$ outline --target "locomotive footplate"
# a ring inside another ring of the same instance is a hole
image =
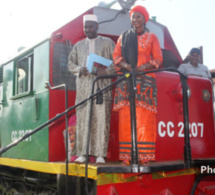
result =
[[[18,159],[6,158],[0,157],[0,176],[3,182],[3,186],[1,183],[0,191],[7,190],[9,187],[14,190],[20,190],[28,192],[34,192],[38,189],[42,191],[47,190],[53,194],[66,194],[65,189],[66,181],[68,181],[68,188],[69,194],[83,194],[85,189],[85,164],[81,164],[69,163],[68,168],[68,178],[66,175],[66,166],[65,162],[46,162]],[[120,162],[108,162],[104,164],[98,164],[92,163],[88,164],[88,180],[87,180],[89,191],[93,194],[97,194],[97,190],[102,188],[107,185],[115,185],[122,183],[137,182],[145,175],[151,175],[153,179],[171,177],[177,175],[177,176],[184,175],[195,175],[199,174],[200,167],[205,165],[213,167],[215,166],[215,159],[199,159],[197,160],[193,160],[189,169],[185,167],[184,161],[156,162],[152,162],[147,165],[140,165],[138,168],[139,171],[134,173],[131,165],[122,166]],[[19,181],[20,184],[16,187],[12,181]],[[37,183],[37,188],[32,188],[32,184]],[[17,178],[17,172],[20,173]],[[4,189],[5,185],[9,186]]]
[[[49,162],[35,161],[19,159],[6,158],[0,157],[0,165],[11,166],[11,167],[22,168],[34,171],[53,174],[66,174],[66,166],[65,162]],[[100,164],[92,163],[88,164],[88,178],[96,179],[98,174],[107,173],[133,173],[131,165],[124,166],[119,162],[108,162],[104,164]],[[184,163],[184,161],[171,161],[167,162],[151,162],[147,165],[140,165],[138,173],[150,173],[158,171],[171,171],[181,169],[185,169],[187,168]],[[84,177],[85,175],[85,164],[81,164],[69,163],[69,167],[68,174],[73,176],[77,176]],[[192,160],[191,167],[199,167],[205,165],[215,166],[215,159],[197,159]]]

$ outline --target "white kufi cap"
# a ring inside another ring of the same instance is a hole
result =
[[[99,22],[97,20],[97,16],[92,14],[86,14],[88,15],[84,15],[83,20],[84,24],[86,21],[90,21]]]

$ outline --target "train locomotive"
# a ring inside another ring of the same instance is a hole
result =
[[[75,114],[75,109],[68,109],[75,106],[75,76],[68,71],[68,56],[74,44],[85,37],[83,30],[83,14],[97,14],[99,21],[99,27],[98,34],[109,37],[116,42],[120,34],[131,27],[128,11],[124,9],[120,11],[101,7],[93,7],[67,24],[52,33],[50,37],[34,46],[21,52],[6,62],[0,65],[0,137],[1,141],[0,174],[0,194],[75,194],[100,194],[104,195],[123,194],[155,194],[159,195],[166,194],[170,195],[193,194],[215,194],[215,170],[215,136],[212,82],[208,79],[192,76],[181,75],[176,69],[182,61],[179,53],[167,28],[163,25],[151,19],[146,26],[149,31],[157,34],[162,50],[164,59],[162,68],[155,72],[158,92],[157,106],[158,110],[156,121],[157,132],[156,139],[156,161],[146,165],[135,165],[122,166],[118,160],[119,151],[118,134],[118,112],[111,111],[111,123],[107,163],[100,165],[91,163],[87,165],[81,164],[68,163],[68,155],[63,132],[67,128],[68,118]],[[202,172],[202,167],[211,169]]]

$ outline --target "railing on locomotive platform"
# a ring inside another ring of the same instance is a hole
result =
[[[136,123],[136,116],[135,95],[134,95],[136,91],[136,76],[146,75],[145,74],[158,72],[165,71],[171,71],[179,73],[181,77],[182,90],[183,98],[184,123],[185,131],[184,142],[185,140],[184,151],[184,160],[185,164],[184,168],[190,168],[191,166],[191,149],[190,145],[189,128],[189,124],[188,103],[188,94],[187,96],[188,89],[187,80],[187,76],[179,72],[177,69],[173,68],[165,68],[163,69],[149,71],[147,71],[143,73],[137,73],[133,71],[132,73],[128,73],[128,75],[125,74],[126,78],[129,80],[130,86],[134,86],[130,88],[130,108],[131,126],[131,130],[132,134],[131,137],[132,143],[131,162],[132,172],[141,172],[140,165],[139,165],[137,144]],[[91,93],[92,93],[93,96],[94,87],[95,83],[100,79],[109,78],[113,78],[113,75],[109,75],[101,76],[103,75],[99,76],[94,79]],[[90,133],[91,120],[92,122],[91,117],[93,100],[91,98],[90,114],[88,130],[88,136],[90,136],[89,131]],[[88,142],[87,147],[89,144]],[[98,93],[100,92],[99,90]],[[88,155],[88,150],[87,153]]]
[[[135,93],[135,80],[136,76],[139,76],[145,74],[164,71],[169,71],[176,72],[180,74],[181,81],[183,93],[183,100],[184,120],[185,134],[184,141],[185,145],[184,146],[184,168],[190,168],[191,164],[191,153],[189,133],[189,126],[188,103],[188,98],[187,93],[188,89],[187,82],[187,76],[181,73],[175,68],[166,68],[162,69],[149,71],[142,73],[131,72],[124,74],[105,75],[97,76],[93,82],[92,87],[92,94],[88,98],[69,108],[67,108],[67,92],[65,93],[66,101],[65,111],[36,128],[33,131],[26,134],[24,136],[8,145],[0,150],[0,154],[2,154],[11,148],[15,146],[27,138],[50,124],[55,121],[67,114],[74,109],[87,101],[91,100],[91,108],[92,106],[93,98],[104,91],[112,87],[123,80],[128,79],[132,87],[130,93],[133,94]],[[131,162],[132,172],[141,172],[140,166],[138,163],[137,137],[136,134],[136,122],[135,117],[136,119],[135,106],[135,96],[131,96],[130,101],[131,109],[131,116],[132,138],[132,145]],[[94,88],[94,83],[100,79],[110,79],[114,78],[122,76],[110,85],[100,90],[93,94]],[[88,138],[90,135],[90,128],[91,120],[89,120],[88,133]],[[54,89],[58,87],[63,87],[61,86],[57,86],[51,89]],[[66,148],[66,155],[68,152],[68,148]],[[66,85],[64,90],[67,91]],[[88,116],[91,117],[91,114]]]
[[[137,73],[133,71],[124,74],[104,75],[97,76],[94,80],[92,86],[92,94],[88,98],[69,108],[67,108],[67,89],[66,85],[62,85],[53,87],[49,85],[49,88],[54,89],[61,87],[65,87],[65,96],[66,100],[65,111],[57,115],[53,118],[49,120],[33,130],[33,131],[26,134],[22,137],[3,148],[0,149],[0,155],[21,142],[30,136],[34,134],[55,121],[59,119],[65,115],[65,122],[67,123],[68,118],[67,119],[67,114],[71,111],[77,107],[90,100],[90,110],[89,119],[91,119],[91,115],[93,102],[93,98],[106,90],[110,89],[118,83],[126,79],[130,82],[131,88],[130,94],[135,94],[136,89],[135,82],[136,76],[140,76],[145,74],[166,71],[177,72],[180,76],[180,80],[182,85],[183,103],[183,112],[185,132],[184,141],[184,163],[177,165],[172,165],[170,169],[179,169],[190,168],[192,164],[191,149],[190,145],[189,128],[188,100],[188,93],[189,89],[187,83],[187,76],[181,73],[175,68],[165,68],[157,70],[147,71],[143,73]],[[129,170],[133,173],[144,172],[169,170],[168,165],[161,166],[157,166],[153,169],[147,170],[145,166],[140,166],[138,159],[137,139],[136,130],[135,95],[131,95],[130,102],[132,135],[131,165]],[[94,93],[94,86],[96,82],[100,79],[112,79],[117,77],[118,79],[114,82],[102,89]],[[88,189],[88,166],[89,144],[88,138],[86,155],[85,170],[86,189]],[[68,158],[66,158],[66,189],[68,189]],[[90,128],[92,120],[89,120],[88,129],[88,137],[89,139],[90,134]],[[123,166],[121,170],[126,170],[127,173],[129,169]],[[66,142],[66,156],[68,153],[68,145]],[[68,128],[67,124],[66,125],[67,136],[68,134]],[[68,139],[65,140],[68,141]]]
[[[183,93],[183,104],[184,116],[185,138],[185,148],[184,152],[185,162],[185,168],[189,168],[191,164],[191,153],[189,139],[189,126],[188,103],[188,98],[187,93],[188,89],[187,82],[187,76],[183,74],[174,68],[166,68],[162,69],[149,71],[142,73],[131,72],[124,74],[102,75],[96,77],[93,82],[92,87],[92,94],[88,98],[69,108],[67,108],[67,90],[66,85],[62,85],[54,87],[51,87],[49,83],[45,83],[52,89],[55,89],[61,87],[65,87],[65,94],[66,100],[65,111],[59,114],[53,118],[49,120],[25,135],[19,139],[4,147],[0,149],[0,155],[21,142],[32,135],[50,124],[55,121],[66,115],[77,107],[81,105],[87,101],[91,100],[91,106],[92,108],[93,98],[95,97],[104,91],[112,87],[118,83],[125,79],[129,79],[130,85],[131,83],[132,88],[130,88],[131,92],[129,93],[134,94],[135,92],[135,77],[150,73],[166,71],[176,72],[180,74],[181,81]],[[133,168],[133,172],[138,172],[141,170],[135,168],[138,164],[138,152],[137,148],[136,127],[136,122],[135,118],[136,118],[135,108],[135,96],[131,96],[130,100],[131,114],[132,139],[132,145],[131,164]],[[121,76],[121,77],[108,86],[100,90],[93,94],[95,83],[100,79],[112,79]],[[89,127],[88,132],[90,132],[90,128],[91,120],[89,120]],[[91,114],[88,116],[91,117]]]

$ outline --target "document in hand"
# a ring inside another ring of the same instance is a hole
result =
[[[108,67],[112,64],[112,60],[110,60],[106,58],[100,56],[92,53],[90,53],[88,57],[87,65],[87,69],[88,69],[90,73],[95,73],[97,72],[97,68],[104,68],[104,69]]]

